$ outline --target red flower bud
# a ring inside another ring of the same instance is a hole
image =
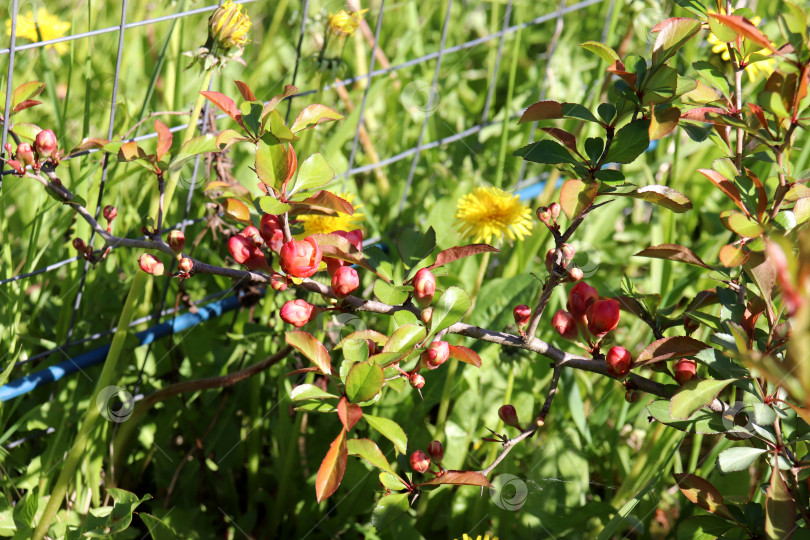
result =
[[[179,260],[178,264],[178,268],[181,272],[188,273],[193,269],[193,261],[188,258],[184,257]]]
[[[348,266],[342,266],[336,270],[332,277],[331,285],[334,292],[338,297],[343,297],[347,296],[356,290],[359,286],[359,279],[357,271],[355,269]]]
[[[17,148],[16,155],[17,159],[25,166],[32,165],[35,161],[35,157],[34,152],[31,145],[24,142],[19,144]]]
[[[58,145],[57,138],[52,130],[47,129],[39,132],[36,137],[34,148],[41,158],[47,158],[57,149]]]
[[[414,372],[409,375],[409,382],[412,387],[416,389],[420,389],[424,387],[425,383],[424,377],[418,373]]]
[[[429,326],[432,318],[433,310],[432,306],[425,307],[420,313],[420,319],[424,324]]]
[[[629,403],[635,403],[640,398],[640,394],[637,390],[633,389],[627,389],[625,395],[625,400]]]
[[[141,270],[149,274],[159,276],[164,274],[164,267],[163,263],[151,254],[142,254],[138,261]]]
[[[442,445],[439,441],[434,440],[427,446],[427,451],[433,461],[439,464],[442,460],[444,455],[444,449]]]
[[[686,334],[688,335],[699,329],[700,324],[695,320],[688,316],[684,316],[683,320],[683,324]]]
[[[169,232],[167,238],[167,242],[170,247],[175,253],[179,253],[183,251],[185,244],[185,237],[183,232],[179,230],[173,230]],[[230,241],[229,246],[230,248]]]
[[[228,247],[229,252],[236,262],[243,265],[248,259],[250,259],[257,247],[253,241],[241,235],[236,235],[229,238]]]
[[[681,359],[676,364],[674,371],[674,375],[677,382],[682,385],[693,379],[696,375],[697,366],[695,360],[685,359]]]
[[[561,211],[561,207],[559,203],[555,202],[553,202],[549,207],[549,211],[553,220],[557,220],[559,216]]]
[[[613,330],[617,327],[620,317],[620,310],[619,303],[613,299],[597,300],[588,307],[586,314],[588,322],[588,329],[593,335],[597,336],[605,334]]]
[[[309,277],[316,273],[322,258],[322,253],[320,248],[315,240],[312,236],[308,236],[302,241],[293,241],[285,243],[280,250],[280,264],[283,270],[288,274],[302,278]]]
[[[261,236],[266,244],[273,252],[279,252],[284,242],[283,227],[281,221],[277,216],[270,214],[264,214],[261,218],[259,231]]]
[[[414,288],[413,295],[414,300],[420,308],[424,308],[430,305],[433,299],[436,289],[436,280],[433,274],[426,267],[418,271],[413,279],[412,284]]]
[[[360,229],[356,229],[348,232],[342,230],[334,231],[330,234],[335,234],[348,240],[352,246],[354,246],[358,251],[362,251],[363,234]],[[325,257],[324,261],[327,265],[327,269],[330,274],[333,274],[339,267],[347,265],[346,261],[330,257]]]
[[[288,285],[287,278],[277,273],[273,273],[271,276],[271,287],[276,291],[285,291]]]
[[[422,450],[417,450],[411,454],[410,459],[410,464],[412,468],[415,472],[421,473],[425,473],[429,468],[431,463],[429,458]]]
[[[106,205],[103,210],[103,217],[109,222],[114,220],[117,216],[117,207],[110,205]]]
[[[73,247],[78,251],[82,253],[85,249],[85,245],[84,241],[80,238],[74,238],[72,242]]]
[[[437,369],[442,364],[448,360],[450,355],[449,344],[444,341],[434,341],[428,345],[427,350],[422,353],[421,358],[425,366],[430,370]]]
[[[281,319],[285,322],[299,328],[303,326],[313,318],[313,314],[316,314],[316,307],[301,299],[295,299],[297,300],[287,301],[281,309],[280,314]]]
[[[622,347],[614,346],[609,351],[606,357],[607,371],[609,375],[619,378],[625,376],[629,371],[633,361],[632,356],[629,351]]]
[[[515,407],[511,405],[504,405],[499,408],[498,414],[500,418],[506,425],[521,429],[519,424],[519,420],[516,411]]]
[[[549,225],[551,221],[552,217],[547,207],[539,207],[536,211],[536,215],[539,221],[547,225]]]
[[[570,244],[564,243],[561,247],[561,251],[563,256],[564,266],[565,266],[572,261],[576,252],[574,248]]]
[[[571,268],[568,272],[567,280],[573,282],[577,282],[581,280],[584,276],[583,272],[580,268],[575,266]]]
[[[12,159],[6,160],[6,164],[18,174],[23,175],[25,171],[23,166],[18,160]]]
[[[588,307],[599,299],[598,291],[584,282],[580,282],[573,287],[569,293],[567,305],[567,310],[576,318],[582,317],[586,312]]]
[[[531,308],[526,305],[518,305],[513,308],[513,315],[515,322],[519,328],[525,326],[529,321],[531,317]]]
[[[263,243],[263,238],[256,227],[249,225],[243,231],[238,234],[253,241],[256,246],[261,247]]]
[[[554,248],[547,250],[545,258],[545,267],[550,274],[553,270],[554,264],[556,260],[556,253]]]
[[[369,356],[373,356],[380,353],[380,348],[378,344],[374,341],[370,339],[366,339],[367,344],[369,352]]]
[[[578,333],[577,327],[573,316],[565,310],[558,310],[552,318],[552,327],[565,339],[571,341],[576,340]]]

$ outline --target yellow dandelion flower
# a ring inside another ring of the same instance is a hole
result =
[[[770,53],[766,48],[744,54],[742,62],[744,69],[750,80],[756,80],[761,74],[768,78],[775,68],[776,61],[772,58],[751,62],[753,55],[767,57]],[[719,39],[714,33],[710,33],[707,40],[712,46],[712,53],[719,54],[724,61],[729,62],[731,58],[727,44]],[[762,20],[758,15],[749,20],[757,27]],[[720,11],[724,14],[726,12]]]
[[[504,235],[510,242],[516,239],[520,240],[531,233],[533,225],[531,217],[532,213],[529,207],[521,203],[517,195],[512,195],[496,187],[478,187],[471,193],[464,196],[459,200],[455,216],[462,235],[473,238],[473,241],[489,243],[493,238],[501,240]]]
[[[67,34],[71,27],[71,23],[62,21],[57,17],[49,13],[46,8],[40,6],[37,10],[35,15],[33,11],[23,14],[19,14],[17,19],[16,32],[17,37],[21,37],[29,40],[33,42],[46,41],[63,37]],[[46,46],[46,48],[53,48],[60,55],[67,53],[70,50],[67,41],[55,44]],[[6,20],[6,31],[9,36],[11,33],[11,20]]]
[[[251,22],[246,12],[244,5],[238,4],[234,4],[232,0],[228,0],[216,9],[209,19],[209,28],[210,36],[219,43],[220,47],[227,49],[244,46],[248,41],[248,32],[251,26]]]
[[[358,204],[355,208],[355,212],[351,215],[341,212],[334,216],[312,215],[303,215],[298,217],[298,220],[303,223],[304,228],[304,232],[303,236],[319,233],[326,234],[340,230],[348,232],[360,228],[362,228],[360,224],[364,221],[364,214],[356,211],[363,206]],[[338,193],[339,197],[352,204],[355,195],[348,193]]]
[[[343,9],[334,14],[330,14],[327,23],[327,28],[334,34],[340,36],[352,36],[362,20],[361,15],[369,10],[366,9],[353,12],[348,12]]]
[[[479,535],[474,538],[466,533],[464,533],[461,540],[498,540],[498,536],[491,537],[487,534],[483,536]]]

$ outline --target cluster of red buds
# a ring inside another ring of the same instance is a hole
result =
[[[555,202],[547,207],[541,207],[536,210],[536,215],[539,221],[540,221],[544,224],[553,232],[559,233],[560,227],[557,221],[561,212],[561,207],[559,203]]]
[[[610,298],[601,299],[597,290],[583,281],[575,285],[568,294],[567,310],[558,310],[552,319],[552,327],[564,338],[574,342],[578,336],[589,345],[588,350],[593,353],[598,352],[599,345],[608,333],[617,327],[620,317],[620,307],[617,300]]]
[[[331,287],[336,298],[343,298],[351,294],[359,288],[360,280],[357,270],[342,260],[331,257],[324,257],[320,247],[311,235],[300,241],[283,242],[279,221],[276,217],[265,214],[262,219],[261,237],[273,251],[278,246],[280,266],[288,276],[300,278],[310,277],[319,270],[322,262],[326,264],[327,269],[331,276]],[[324,309],[316,307],[302,299],[297,299],[286,302],[279,313],[282,320],[299,328],[314,319]],[[358,251],[362,250],[363,233],[359,229],[348,232],[339,230],[332,233],[347,239]],[[275,273],[271,277],[271,286],[279,292],[287,288],[287,278]]]
[[[578,267],[571,264],[576,253],[575,248],[569,244],[563,243],[559,249],[560,256],[558,260],[557,254],[558,250],[554,248],[548,250],[545,257],[545,265],[549,274],[554,274],[556,263],[558,270],[564,272],[565,277],[564,281],[569,282],[577,282],[581,280],[584,275],[582,270]]]
[[[25,169],[30,166],[33,170],[38,171],[44,163],[50,161],[54,166],[58,164],[63,153],[58,149],[58,142],[53,130],[46,129],[39,132],[36,137],[33,146],[27,142],[22,142],[17,145],[16,151],[12,151],[12,147],[10,143],[5,144],[4,149],[9,157],[6,161],[9,167],[13,170],[15,175],[21,176],[25,174]]]
[[[434,440],[427,446],[427,453],[421,450],[417,450],[412,453],[409,460],[411,466],[414,471],[423,474],[430,470],[431,463],[435,464],[438,469],[430,472],[439,477],[445,472],[441,465],[444,454],[444,448],[440,442]]]

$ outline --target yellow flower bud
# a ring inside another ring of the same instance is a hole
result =
[[[218,44],[220,48],[227,49],[244,46],[248,40],[248,34],[251,24],[250,20],[243,5],[234,4],[232,0],[228,0],[216,9],[209,19],[209,34]]]
[[[363,10],[349,13],[345,10],[341,10],[334,14],[330,14],[327,24],[328,30],[332,33],[339,36],[352,36],[356,30],[361,20],[361,15],[368,10]]]

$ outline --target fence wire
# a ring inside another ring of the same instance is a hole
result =
[[[437,50],[397,64],[375,69],[381,30],[387,1],[380,0],[367,72],[325,85],[322,90],[331,90],[359,83],[365,84],[346,170],[339,174],[345,181],[352,176],[376,170],[412,156],[412,160],[400,209],[404,205],[420,159],[422,152],[459,141],[476,134],[489,126],[514,120],[514,115],[504,114],[501,120],[490,120],[489,116],[502,59],[505,37],[526,28],[557,19],[555,30],[543,59],[546,69],[550,65],[563,24],[563,16],[609,0],[585,0],[566,6],[566,0],[561,0],[557,9],[522,23],[511,24],[513,0],[507,0],[500,30],[446,48],[447,30],[451,22],[452,0],[448,0]],[[373,80],[407,68],[418,66],[432,61],[436,62],[427,105],[416,145],[368,164],[357,166],[356,161],[369,91]],[[494,70],[487,86],[487,93],[479,123],[448,136],[431,141],[424,140],[440,75],[442,60],[449,55],[487,43],[498,38]],[[219,3],[139,21],[126,21],[127,0],[122,0],[120,24],[39,42],[17,44],[17,22],[20,7],[18,0],[11,0],[10,7],[11,20],[9,46],[0,50],[0,56],[7,55],[8,61],[4,118],[8,118],[14,81],[14,66],[17,52],[118,32],[118,48],[109,117],[108,139],[113,139],[116,108],[126,30],[211,12]],[[20,364],[43,359],[56,352],[66,355],[67,348],[99,339],[112,333],[115,329],[99,332],[84,338],[72,340],[73,331],[84,293],[84,288],[90,264],[85,261],[75,301],[65,344],[24,359]],[[297,38],[296,57],[290,84],[296,83],[302,58],[302,46],[310,23],[310,0],[300,0],[300,26]],[[0,280],[0,287],[54,271],[81,259],[70,257],[37,269]],[[151,320],[156,323],[164,316],[175,311],[164,309],[169,289],[167,283],[154,315],[132,322],[133,326]],[[108,161],[106,156],[102,162],[96,218],[101,208],[108,171]],[[193,188],[189,190],[182,222],[163,229],[184,228],[205,219],[188,220]],[[288,99],[287,122],[289,118],[293,101],[316,94],[319,89],[306,89]],[[525,185],[540,178],[524,179],[525,163],[521,168],[518,185]],[[196,185],[200,162],[196,157],[190,185]],[[157,137],[155,132],[130,138],[126,140],[142,141]],[[3,188],[3,177],[12,172],[4,170],[4,162],[0,162],[0,196]],[[190,119],[204,130],[208,109],[208,105],[201,119]],[[2,144],[7,143],[9,122],[3,122]],[[186,130],[188,123],[169,128],[171,132]],[[540,85],[540,98],[546,94],[546,77]],[[238,0],[237,3],[253,3],[257,0]],[[609,13],[613,10],[615,0],[610,0]],[[226,118],[226,114],[217,114],[215,120]],[[90,150],[72,157],[89,154],[97,151]],[[95,234],[89,238],[92,245]]]

